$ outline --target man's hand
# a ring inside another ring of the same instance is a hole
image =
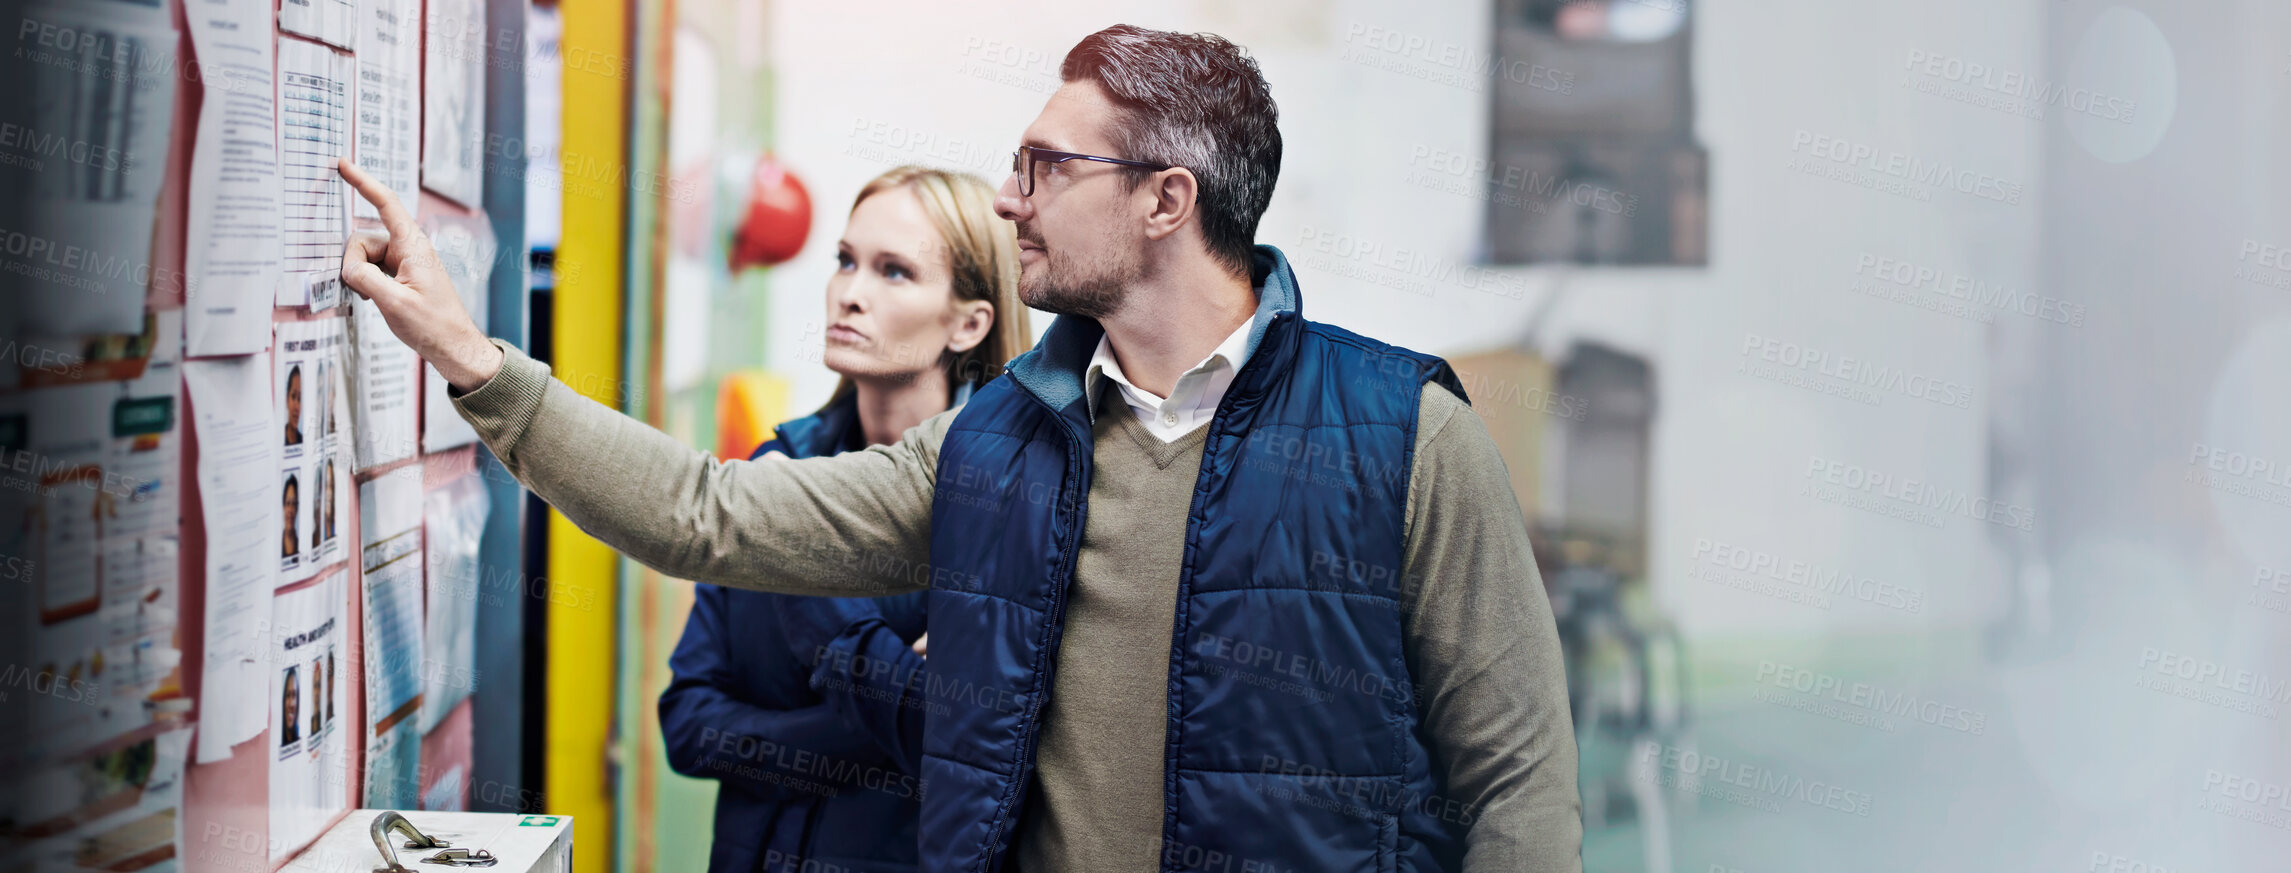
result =
[[[474,324],[450,282],[440,260],[410,212],[394,194],[347,159],[338,160],[338,171],[379,213],[387,231],[386,237],[357,232],[347,243],[340,277],[358,295],[374,303],[394,335],[430,363],[455,390],[466,393],[482,386],[498,372],[505,357]]]
[[[927,656],[927,632],[915,640],[911,647],[918,655]]]

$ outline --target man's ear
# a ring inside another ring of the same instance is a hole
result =
[[[951,333],[948,343],[948,351],[958,354],[967,351],[983,342],[995,321],[994,305],[990,302],[977,300],[956,300],[950,316]]]
[[[1151,210],[1147,217],[1146,235],[1150,239],[1161,239],[1176,233],[1180,229],[1197,219],[1199,183],[1190,170],[1180,167],[1157,172],[1147,183],[1140,186],[1140,192],[1152,196]]]

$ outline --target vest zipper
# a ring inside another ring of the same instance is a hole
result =
[[[1198,484],[1209,468],[1210,448],[1218,427],[1228,419],[1231,408],[1245,383],[1244,377],[1271,365],[1263,363],[1270,351],[1266,347],[1281,324],[1285,313],[1275,313],[1259,343],[1241,369],[1236,372],[1209,423],[1202,425],[1213,430],[1205,439],[1202,469],[1197,471],[1195,495],[1189,503],[1185,542],[1192,542],[1199,518],[1198,502],[1206,499]],[[1156,848],[1157,870],[1170,871],[1169,850],[1177,817],[1175,782],[1178,768],[1178,756],[1165,728],[1165,815],[1161,840]],[[1182,676],[1184,652],[1183,624],[1194,576],[1194,562],[1186,561],[1182,564],[1171,632],[1171,650],[1168,672]],[[1165,717],[1174,722],[1180,702],[1175,689],[1182,687],[1182,683],[1172,681]]]
[[[1076,516],[1065,545],[1065,583],[1052,586],[1049,622],[1053,632],[1044,656],[1041,690],[1030,703],[1025,719],[1025,734],[1016,779],[1020,781],[1015,790],[1022,801],[1026,791],[1025,780],[1032,776],[1040,730],[1040,710],[1055,681],[1056,657],[1063,638],[1063,612],[1066,590],[1073,582],[1078,560],[1079,539],[1087,515],[1086,483],[1080,482],[1082,442],[1074,435],[1071,423],[1027,388],[1023,393],[1057,420],[1069,445],[1069,477],[1077,491]],[[1006,812],[997,818],[986,839],[986,870],[996,870],[1003,850],[996,845],[1014,825],[1014,817]]]

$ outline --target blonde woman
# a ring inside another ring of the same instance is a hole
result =
[[[671,663],[674,679],[658,704],[671,765],[682,774],[721,782],[710,870],[795,869],[908,872],[917,868],[922,656],[909,648],[923,633],[925,592],[878,598],[799,597],[703,584]],[[842,377],[830,402],[809,416],[784,423],[754,454],[813,458],[887,443],[930,416],[958,406],[1032,341],[1026,310],[1016,299],[1017,253],[1013,227],[993,214],[993,189],[970,176],[908,165],[880,175],[860,190],[837,248],[837,270],[826,285],[822,362]]]

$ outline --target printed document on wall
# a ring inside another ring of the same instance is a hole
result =
[[[0,691],[0,711],[9,717],[0,727],[1,752],[15,757],[42,758],[70,752],[90,727],[105,690],[97,675],[106,666],[94,620],[102,597],[99,506],[105,496],[101,465],[108,403],[117,393],[109,384],[80,384],[37,390],[19,399],[28,414],[1,471],[11,489],[25,489],[31,498],[23,517],[14,520],[23,536],[9,555],[20,558],[15,575],[0,590],[0,603],[7,607],[0,626],[0,676],[10,681]]]
[[[485,112],[484,77],[486,20],[483,0],[429,0],[427,15],[428,48],[425,54],[423,186],[472,209],[480,205]]]
[[[365,0],[357,49],[357,164],[410,206],[418,202],[421,99],[418,79],[420,48],[420,0]],[[355,217],[378,218],[378,212],[360,196],[352,199]]]
[[[357,471],[361,471],[414,455],[418,447],[414,404],[418,357],[390,331],[377,306],[361,297],[350,300],[350,347],[354,358],[352,419]]]
[[[28,225],[9,229],[23,239],[0,249],[0,268],[29,279],[42,290],[41,305],[25,308],[20,328],[45,334],[140,333],[147,289],[152,279],[151,245],[161,184],[164,176],[175,97],[178,36],[163,11],[153,16],[136,5],[84,2],[38,3],[24,10],[14,30],[14,53],[31,72],[28,81],[4,83],[10,89],[29,89],[34,112],[29,129],[0,130],[6,164],[0,172],[27,174],[31,205]]]
[[[478,681],[475,648],[477,605],[482,594],[480,548],[491,506],[482,475],[467,475],[426,496],[427,613],[424,632],[425,665],[421,731],[426,734],[436,727],[454,706],[471,695]]]
[[[431,213],[422,217],[426,232],[459,298],[481,333],[487,331],[492,269],[503,254],[487,217],[482,212],[472,215]],[[423,451],[433,453],[479,441],[476,432],[453,407],[444,379],[426,361],[423,365]],[[522,252],[510,252],[510,256],[522,258]]]
[[[197,852],[186,859],[181,840],[183,787],[191,729],[180,727],[16,777],[13,785],[22,789],[0,796],[0,818],[11,822],[10,869],[32,871],[135,871],[151,873],[216,870],[213,862],[225,860],[226,852]],[[210,847],[218,841],[201,840]]]
[[[154,313],[146,334],[114,337],[127,343],[120,356],[86,364],[79,382],[47,386],[11,396],[0,413],[0,617],[0,685],[35,693],[0,695],[0,765],[74,753],[186,713],[189,702],[172,693],[177,664],[177,523],[174,493],[180,489],[179,341],[177,312]]]
[[[262,351],[270,340],[272,300],[281,258],[280,184],[273,73],[275,46],[268,24],[273,6],[266,0],[196,0],[185,5],[205,94],[195,135],[189,180],[185,258],[187,353],[192,356],[237,355]],[[207,760],[203,729],[200,761]]]
[[[278,20],[281,30],[302,35],[344,48],[352,48],[358,13],[356,0],[280,0]]]
[[[279,563],[279,586],[296,583],[347,557],[343,487],[349,472],[349,436],[344,430],[348,405],[343,374],[348,359],[344,318],[278,323],[274,353],[275,407],[279,428],[280,463],[278,470],[281,511],[279,538],[272,549]]]
[[[279,447],[271,397],[271,356],[265,354],[185,362],[184,373],[199,445],[197,468],[205,536],[204,650],[196,759],[201,763],[230,758],[232,746],[255,736],[263,727],[264,702],[255,698],[263,684],[259,660],[263,656],[261,629],[268,624],[280,525],[280,501],[273,476],[279,468]]]
[[[338,161],[352,155],[352,118],[354,99],[351,58],[323,45],[281,36],[278,46],[279,83],[278,130],[282,186],[283,255],[282,272],[277,281],[277,305],[327,309],[340,303],[340,260],[350,231],[351,205],[356,196],[339,174]]]
[[[420,733],[416,731],[422,703],[422,677],[429,669],[423,643],[422,466],[418,463],[397,468],[359,487],[361,559],[363,574],[363,663],[366,728],[363,732],[367,769],[363,807],[412,808],[419,802]]]
[[[317,583],[278,595],[271,603],[264,671],[268,676],[269,720],[269,842],[272,862],[282,860],[318,836],[335,813],[347,808],[350,781],[346,737],[349,731],[338,724],[339,716],[349,711],[340,686],[343,677],[354,677],[346,647],[347,573],[335,570]]]

